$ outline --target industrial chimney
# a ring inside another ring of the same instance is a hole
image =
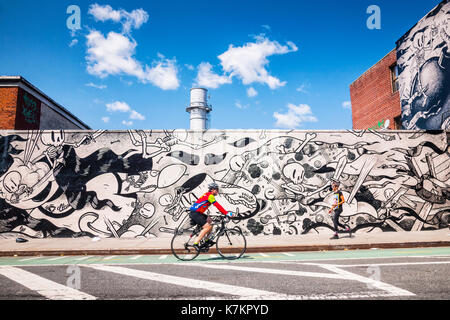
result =
[[[190,91],[190,105],[185,110],[190,113],[190,130],[205,130],[209,129],[210,125],[210,112],[212,111],[212,107],[207,104],[207,89],[201,88],[192,88]]]

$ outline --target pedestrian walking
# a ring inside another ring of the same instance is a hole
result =
[[[339,190],[340,184],[338,181],[333,181],[332,183],[333,199],[333,204],[330,210],[329,211],[330,214],[333,214],[333,219],[334,229],[335,233],[331,239],[339,239],[338,232],[340,227],[350,234],[350,238],[351,236],[351,231],[349,226],[344,224],[339,223],[340,214],[341,215],[343,211],[343,206],[342,206],[345,202],[344,196],[343,195],[341,191]]]

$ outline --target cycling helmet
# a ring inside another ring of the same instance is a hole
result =
[[[217,183],[213,182],[214,183],[210,183],[208,186],[209,191],[214,190],[212,189],[219,190],[219,187]]]

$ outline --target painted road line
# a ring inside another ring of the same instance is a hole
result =
[[[158,260],[163,260],[167,258],[169,256],[167,255],[163,255],[159,257]]]
[[[325,265],[319,265],[323,268],[336,273],[337,274],[347,277],[348,279],[358,281],[367,284],[369,287],[379,289],[389,293],[395,296],[415,296],[415,294],[403,289],[394,286],[371,278],[367,278],[347,271],[342,269],[335,266]]]
[[[54,261],[62,259],[67,258],[67,256],[59,256],[61,257],[50,258],[52,259],[47,259],[47,261]]]
[[[296,255],[292,254],[286,252],[281,253],[287,256],[293,257]]]
[[[109,257],[104,257],[103,260],[106,260],[104,261],[109,260],[116,258],[118,256],[107,256]]]
[[[277,293],[244,287],[229,285],[221,283],[194,279],[155,273],[151,272],[121,267],[104,265],[85,265],[85,267],[101,271],[110,272],[128,276],[138,277],[137,278],[165,283],[180,286],[217,292],[223,294],[233,295],[245,299],[252,299],[264,297],[272,299],[280,294]]]
[[[421,265],[442,264],[450,264],[450,261],[428,261],[426,262],[418,262],[388,263],[368,264],[363,264],[343,265],[336,265],[334,264],[332,265],[340,268],[355,267],[369,267],[374,266],[378,267],[387,266],[408,266]],[[319,264],[314,264],[317,265]]]
[[[280,269],[264,268],[246,267],[230,265],[210,264],[189,263],[185,265],[205,268],[220,269],[230,271],[230,270],[251,272],[272,274],[293,276],[312,277],[324,278],[335,279],[348,280],[347,277],[339,274],[333,273],[332,274],[320,272],[321,273],[312,272],[308,272],[289,270]]]
[[[92,300],[96,299],[95,297],[75,289],[60,284],[39,276],[30,272],[18,268],[7,266],[0,266],[0,274],[14,281],[31,290],[35,291],[48,299],[55,300]]]
[[[210,254],[210,258],[217,258],[220,257],[216,254]]]
[[[42,256],[37,256],[35,257],[27,258],[19,260],[20,262],[29,261],[37,259],[42,258]]]
[[[136,260],[144,256],[142,255],[139,255],[135,256],[129,259],[132,260]]]
[[[264,253],[260,253],[258,254],[264,257],[268,257],[270,256]]]
[[[73,259],[76,261],[81,261],[86,260],[93,257],[94,256],[84,256],[84,257]]]

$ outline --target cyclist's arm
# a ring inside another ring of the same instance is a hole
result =
[[[222,214],[226,215],[228,214],[228,210],[227,212],[217,201],[213,203],[214,205]]]
[[[226,215],[228,214],[228,211],[227,211],[216,201],[214,196],[212,195],[210,195],[208,200],[223,214]]]

